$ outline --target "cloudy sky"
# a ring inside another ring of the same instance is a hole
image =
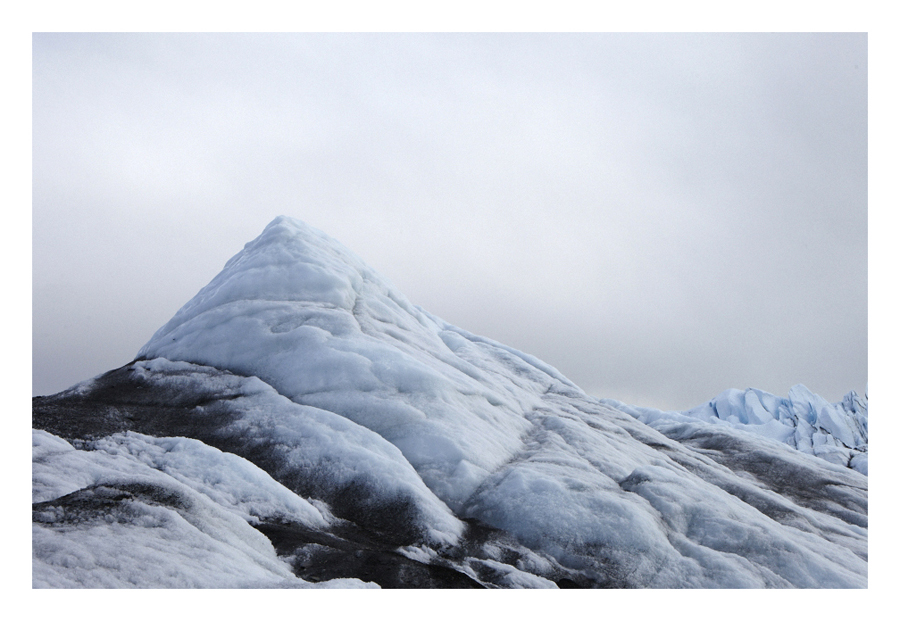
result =
[[[132,360],[141,345],[279,213],[297,217],[338,239],[393,282],[413,302],[454,324],[528,352],[550,363],[591,394],[665,409],[697,406],[727,388],[757,387],[783,396],[797,382],[835,402],[850,389],[867,389],[867,35],[506,34],[502,35],[90,35],[40,34],[33,37],[33,394],[49,394]]]

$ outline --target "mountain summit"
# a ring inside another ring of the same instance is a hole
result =
[[[275,220],[148,341],[133,362],[53,396],[34,398],[34,585],[189,587],[284,586],[489,587],[865,587],[867,583],[867,477],[847,466],[865,452],[861,408],[851,430],[845,420],[832,421],[833,437],[855,437],[855,457],[822,460],[771,434],[756,434],[733,406],[734,422],[693,413],[680,418],[590,397],[552,367],[531,356],[455,327],[415,306],[357,256],[321,232],[283,215]]]

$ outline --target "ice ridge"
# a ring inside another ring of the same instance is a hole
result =
[[[149,340],[137,358],[161,358],[197,363],[261,379],[295,402],[332,411],[373,431],[397,446],[433,491],[456,510],[484,480],[486,476],[521,450],[528,423],[522,414],[538,406],[536,396],[555,384],[569,391],[578,389],[550,366],[496,342],[473,336],[415,307],[387,281],[335,240],[299,221],[281,215],[225,265],[224,269]],[[486,360],[497,361],[501,374],[483,364]]]
[[[686,422],[725,425],[784,443],[800,451],[836,464],[847,466],[868,475],[868,398],[853,391],[848,392],[840,403],[830,403],[801,384],[791,387],[786,399],[752,387],[746,390],[728,389],[705,404],[682,412],[664,411],[627,405],[607,398],[603,401],[627,412],[644,423],[661,430],[675,423]]]
[[[134,361],[54,396],[35,398],[33,405],[34,586],[349,586],[554,588],[559,587],[782,587],[842,588],[867,586],[867,477],[860,473],[867,441],[867,400],[853,395],[834,405],[797,386],[785,400],[759,391],[729,391],[690,412],[666,413],[590,397],[551,366],[527,354],[455,327],[414,305],[352,252],[305,223],[283,216],[272,222],[151,337]],[[856,450],[849,463],[831,457]]]

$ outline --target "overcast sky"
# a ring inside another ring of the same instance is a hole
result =
[[[683,409],[703,403],[726,388],[757,387],[783,396],[797,382],[833,401],[867,386],[867,42],[866,35],[570,35],[49,35],[33,38],[33,394],[49,394],[132,360],[142,344],[276,216],[283,213],[303,220],[338,239],[395,284],[414,303],[452,323],[540,357],[593,395],[659,408]]]

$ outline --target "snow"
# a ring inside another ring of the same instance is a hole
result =
[[[797,386],[785,400],[761,391],[730,391],[689,412],[661,412],[590,397],[554,369],[531,356],[448,324],[414,305],[347,248],[299,221],[279,216],[148,341],[134,363],[60,394],[67,408],[86,402],[88,415],[120,429],[98,437],[71,418],[51,419],[74,437],[92,436],[73,444],[47,432],[35,431],[33,489],[35,505],[35,586],[306,586],[255,525],[282,521],[327,534],[352,522],[382,538],[407,562],[448,567],[482,583],[509,588],[553,588],[563,579],[589,586],[740,588],[787,587],[867,587],[866,476],[866,471],[867,413],[865,401],[854,394],[833,405]],[[112,521],[79,508],[122,491],[132,493]],[[131,491],[136,482],[155,490],[168,504]],[[307,546],[295,554],[312,559],[316,548]],[[124,542],[131,556],[112,554]],[[140,564],[153,564],[153,571],[140,573]]]

